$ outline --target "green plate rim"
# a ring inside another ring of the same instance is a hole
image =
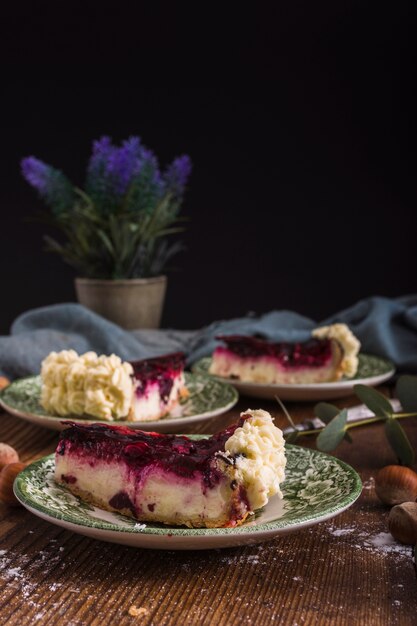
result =
[[[0,406],[10,414],[19,417],[26,419],[23,414],[34,416],[45,420],[45,424],[58,421],[76,420],[81,423],[109,423],[117,425],[138,428],[142,423],[142,427],[151,424],[157,426],[158,423],[168,424],[172,421],[183,421],[191,420],[195,421],[206,416],[215,417],[224,413],[232,409],[237,403],[239,399],[239,394],[237,389],[227,381],[218,380],[211,376],[194,372],[185,372],[186,380],[191,377],[196,384],[199,380],[208,381],[212,384],[221,385],[224,391],[230,396],[227,401],[223,406],[190,415],[178,416],[167,416],[159,420],[154,420],[146,422],[135,422],[124,420],[115,420],[109,421],[98,418],[94,418],[79,416],[64,416],[50,415],[46,413],[36,413],[21,410],[8,403],[5,399],[15,384],[20,382],[39,379],[39,375],[26,376],[11,382],[8,386],[0,390]]]
[[[310,452],[313,456],[328,457],[352,477],[353,486],[350,492],[345,494],[343,501],[334,506],[328,506],[322,511],[302,515],[296,520],[277,520],[254,525],[243,525],[233,528],[180,528],[168,526],[158,526],[145,524],[143,529],[131,527],[116,526],[110,522],[93,518],[91,523],[74,519],[66,514],[60,515],[56,512],[49,509],[32,498],[26,495],[25,490],[28,479],[39,466],[49,460],[54,458],[54,453],[32,463],[23,470],[17,477],[14,484],[14,492],[19,501],[28,509],[42,514],[48,518],[60,520],[79,528],[90,528],[109,532],[122,533],[140,533],[146,535],[154,535],[164,536],[169,535],[186,537],[232,535],[249,533],[251,535],[284,529],[290,529],[295,528],[319,521],[323,521],[345,510],[357,500],[362,491],[362,482],[360,476],[351,466],[337,458],[319,451],[294,445],[286,444],[286,450],[294,452],[298,449]],[[204,435],[191,435],[195,438],[204,438]],[[285,491],[285,481],[282,487]],[[131,522],[131,518],[126,518]]]
[[[251,382],[212,375],[208,372],[208,366],[211,360],[211,356],[202,357],[191,366],[192,372],[202,376],[206,375],[220,382],[239,385],[251,385],[254,389],[268,387],[272,388],[305,389],[311,388],[313,390],[325,389],[329,387],[341,387],[345,386],[349,387],[359,383],[364,384],[374,378],[379,377],[386,376],[386,381],[394,375],[396,371],[395,365],[390,359],[366,353],[360,353],[358,358],[369,358],[379,360],[384,366],[384,371],[365,377],[358,375],[359,373],[352,378],[344,378],[338,381],[334,381],[319,383],[291,383],[279,383],[275,384],[269,383],[261,383]]]

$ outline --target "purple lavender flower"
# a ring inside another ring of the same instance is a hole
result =
[[[158,196],[162,195],[164,190],[164,185],[159,167],[158,159],[152,151],[148,149],[144,149],[142,153],[141,158],[140,165],[138,173],[142,172],[142,173],[146,175],[150,185],[154,188]]]
[[[160,172],[158,161],[154,153],[150,149],[143,148],[140,156],[137,161],[137,167],[130,186],[128,202],[126,207],[128,211],[135,213],[143,211],[148,212],[152,212],[165,193],[165,185]]]
[[[114,148],[111,142],[111,138],[107,136],[104,136],[99,139],[93,142],[93,149],[91,158],[89,164],[88,169],[90,170],[98,169],[106,164],[107,160],[112,153]]]
[[[147,157],[148,151],[141,146],[139,137],[131,137],[123,143],[120,148],[115,148],[108,159],[106,170],[111,185],[115,194],[121,196],[125,194],[135,176],[139,174],[143,166],[143,162]]]
[[[97,206],[107,211],[115,210],[135,179],[140,176],[145,164],[152,161],[153,167],[157,169],[157,163],[153,154],[142,146],[139,137],[131,137],[123,142],[120,147],[114,146],[109,137],[103,137],[94,143],[92,155],[89,162],[87,174],[86,190]]]
[[[163,238],[180,230],[178,223],[178,217],[187,181],[191,171],[191,160],[184,155],[175,159],[162,176],[157,158],[153,152],[142,145],[139,137],[130,137],[118,146],[113,144],[110,137],[104,136],[93,143],[92,153],[88,164],[85,191],[75,188],[62,172],[31,156],[23,159],[21,164],[23,176],[39,193],[52,210],[52,217],[68,239],[62,244],[48,237],[49,249],[61,254],[64,259],[88,277],[111,278],[150,276],[160,272],[171,256],[182,248],[178,241],[170,245]]]
[[[94,201],[98,201],[101,197],[105,198],[107,192],[104,175],[108,161],[114,150],[110,137],[103,136],[100,140],[93,142],[93,147],[92,154],[89,161],[87,169],[86,188],[87,193],[91,196]]]
[[[86,186],[86,190],[97,207],[105,212],[114,211],[123,204],[126,210],[137,212],[144,210],[152,211],[155,205],[166,193],[170,193],[176,201],[181,201],[184,193],[186,184],[191,171],[191,162],[188,156],[184,155],[175,159],[162,177],[159,167],[158,161],[154,153],[142,145],[139,137],[131,137],[123,142],[120,147],[113,145],[110,137],[104,136],[93,144],[93,151],[88,166]],[[122,200],[128,192],[127,202]]]
[[[41,195],[45,195],[47,192],[50,168],[47,164],[32,156],[22,159],[21,166],[22,173],[27,182],[36,188]]]
[[[190,158],[186,155],[181,156],[176,158],[167,169],[164,175],[164,179],[167,192],[173,193],[175,197],[182,198],[187,182],[192,170],[192,166]]]
[[[74,203],[75,197],[75,193],[72,184],[62,172],[34,157],[30,156],[22,159],[21,164],[22,173],[27,182],[35,188],[46,203],[57,214],[71,209]]]

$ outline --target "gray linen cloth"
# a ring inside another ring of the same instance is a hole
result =
[[[273,341],[306,341],[314,327],[341,321],[347,323],[361,342],[363,351],[391,359],[400,372],[417,373],[417,294],[392,299],[376,296],[359,301],[351,307],[318,322],[290,311],[273,311],[257,317],[250,316],[228,320],[217,321],[199,330],[190,331],[172,330],[148,330],[126,331],[78,304],[59,304],[30,310],[17,318],[12,326],[10,335],[0,337],[0,375],[13,379],[39,372],[41,362],[49,352],[72,348],[80,353],[91,350],[101,354],[115,353],[125,360],[140,359],[180,350],[186,352],[188,365],[210,354],[218,343],[215,338],[217,334],[259,334]]]

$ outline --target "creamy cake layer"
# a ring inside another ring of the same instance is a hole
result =
[[[235,525],[242,522],[251,511],[244,490],[233,482],[236,472],[222,460],[213,461],[212,469],[220,474],[215,483],[209,489],[205,483],[205,476],[203,472],[195,472],[192,477],[182,477],[175,473],[163,469],[157,465],[149,466],[139,479],[126,463],[98,460],[94,465],[94,482],[92,483],[91,466],[87,461],[72,453],[57,460],[56,475],[58,482],[67,485],[73,493],[102,508],[119,512],[145,522],[157,522],[169,525],[185,525],[191,527],[206,527]]]

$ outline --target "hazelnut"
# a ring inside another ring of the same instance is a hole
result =
[[[16,450],[11,446],[5,443],[0,442],[0,470],[6,465],[12,463],[19,462],[19,456]]]
[[[10,384],[10,380],[8,378],[1,376],[0,377],[0,390],[6,387]]]
[[[20,504],[13,492],[13,487],[14,481],[16,477],[27,465],[19,462],[7,464],[1,471],[0,474],[0,502],[10,505],[18,505]]]
[[[417,494],[417,473],[408,467],[396,465],[390,465],[381,469],[378,473],[375,479],[375,490],[377,495],[382,502],[388,505],[394,505],[416,500]]]
[[[393,537],[398,541],[404,544],[411,545],[417,544],[417,502],[406,502],[395,506],[391,510],[388,519],[388,523],[389,529]]]

